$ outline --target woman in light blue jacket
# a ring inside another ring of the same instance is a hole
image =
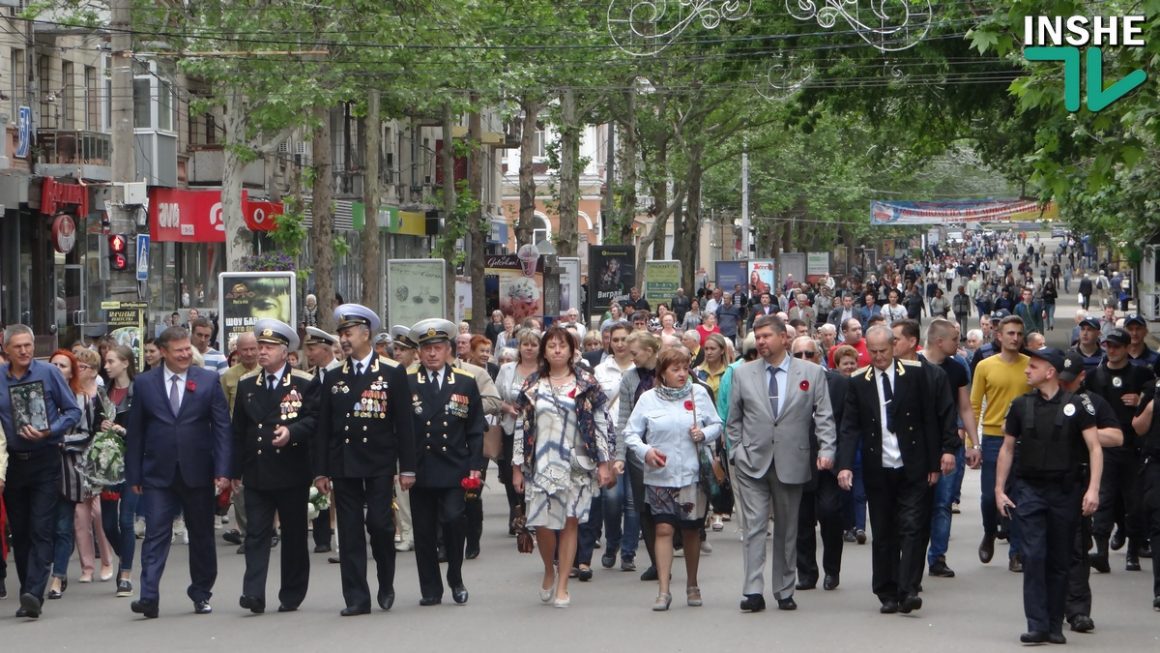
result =
[[[624,429],[625,444],[645,463],[646,502],[656,526],[655,551],[659,593],[653,607],[654,611],[667,611],[672,600],[669,583],[673,557],[673,537],[676,529],[680,527],[685,542],[700,542],[699,529],[704,523],[708,508],[707,490],[699,482],[699,449],[720,436],[722,424],[708,392],[704,387],[692,383],[689,377],[689,355],[682,349],[667,349],[660,354],[656,365],[657,385],[640,396]],[[700,550],[699,546],[686,546],[687,603],[694,608],[703,604],[697,578]]]

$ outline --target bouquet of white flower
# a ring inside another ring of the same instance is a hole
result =
[[[319,491],[316,487],[311,487],[308,496],[308,519],[311,520],[317,518],[321,511],[329,508],[330,504],[328,495]]]
[[[124,462],[125,444],[123,436],[113,429],[105,429],[96,435],[85,455],[85,463],[83,467],[83,474],[88,482],[95,488],[102,488],[116,485],[123,482],[125,466]]]

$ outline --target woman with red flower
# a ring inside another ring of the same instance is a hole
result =
[[[708,390],[690,381],[689,356],[683,349],[667,349],[658,356],[656,370],[658,385],[640,396],[624,429],[625,445],[645,461],[644,482],[646,486],[646,503],[656,525],[655,552],[659,592],[653,607],[654,611],[668,611],[672,598],[669,585],[673,556],[673,539],[676,528],[680,528],[685,542],[698,543],[708,509],[707,488],[701,487],[699,449],[720,436],[722,424]],[[697,577],[700,552],[699,546],[685,546],[687,604],[692,607],[703,605]]]
[[[116,597],[130,597],[133,593],[131,578],[136,546],[134,523],[139,496],[127,490],[123,483],[104,488],[101,494],[101,512],[104,531],[119,559]],[[102,430],[113,430],[123,438],[125,434],[124,424],[133,399],[133,382],[135,371],[134,353],[124,345],[111,348],[105,355],[105,370],[109,378],[108,398],[115,408],[116,416],[108,416],[101,426]]]
[[[615,483],[611,462],[615,450],[604,391],[591,372],[574,364],[577,345],[574,335],[559,326],[553,326],[541,337],[539,370],[528,378],[516,401],[517,414],[512,461],[514,487],[525,494],[528,527],[534,527],[545,573],[540,588],[540,600],[562,609],[570,605],[567,571],[563,568],[557,573],[552,562],[558,558],[561,565],[570,564],[577,552],[579,524],[588,520],[592,500],[599,487],[608,487]]]

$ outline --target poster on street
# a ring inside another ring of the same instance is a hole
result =
[[[828,252],[808,252],[806,264],[806,280],[811,283],[814,283],[830,273],[830,256]]]
[[[116,343],[130,348],[133,352],[137,366],[137,372],[145,370],[141,347],[143,335],[145,331],[145,311],[148,307],[147,302],[135,302],[101,301],[101,308],[106,312],[106,322],[109,333]]]
[[[456,275],[456,288],[455,321],[458,322],[465,321],[469,322],[472,318],[472,298],[471,277],[466,275]]]
[[[725,290],[732,291],[735,285],[741,285],[744,289],[748,282],[748,268],[747,261],[716,261],[715,266],[715,279],[716,287]]]
[[[278,319],[297,329],[296,298],[296,273],[292,271],[261,271],[257,272],[223,272],[218,275],[219,293],[219,351],[227,353],[240,333],[251,332],[256,321],[263,318]]]
[[[776,286],[776,260],[749,260],[747,267],[747,292],[750,298],[759,298],[761,294],[773,291]],[[725,290],[731,290],[733,286],[728,286]]]
[[[644,265],[644,285],[642,294],[652,307],[662,303],[667,305],[675,294],[681,283],[682,265],[681,260],[662,260],[660,261],[646,261]]]
[[[613,301],[622,301],[628,298],[629,292],[635,283],[636,247],[631,245],[589,246],[589,265],[590,307],[589,314],[600,315],[607,311]]]
[[[790,278],[792,275],[792,282],[795,288],[806,278],[806,254],[797,252],[783,252],[779,261],[780,267],[780,278],[784,280],[783,285],[791,282]]]
[[[499,308],[506,316],[512,316],[517,325],[528,317],[543,318],[543,274],[544,264],[543,257],[535,251],[535,259],[531,256],[532,250],[522,250],[523,254],[508,254],[485,257],[485,293],[488,313]]]
[[[446,304],[446,262],[442,259],[388,259],[387,264],[387,315],[383,325],[398,325],[411,326],[423,319],[437,317],[441,318],[447,315]]]
[[[560,280],[560,311],[563,313],[575,307],[583,314],[584,308],[580,305],[581,283],[581,261],[579,257],[559,257],[558,261],[562,269]]]

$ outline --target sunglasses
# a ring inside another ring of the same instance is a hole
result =
[[[807,357],[811,358],[817,355],[817,351],[808,351],[804,352],[797,352],[793,353],[793,357],[798,358],[807,358]]]

